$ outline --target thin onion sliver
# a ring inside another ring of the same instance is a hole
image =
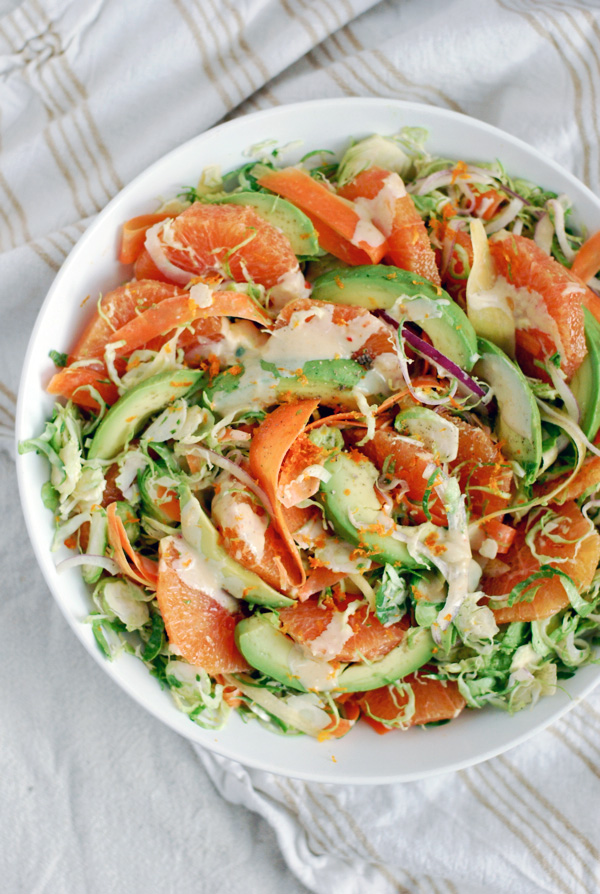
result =
[[[103,568],[104,570],[113,575],[119,574],[120,570],[116,562],[110,558],[91,554],[82,554],[68,558],[62,561],[56,565],[57,572],[61,574],[68,569],[82,565],[89,565]]]

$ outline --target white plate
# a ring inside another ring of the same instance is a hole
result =
[[[128,218],[155,210],[157,202],[196,182],[203,167],[218,162],[226,172],[248,161],[243,151],[268,138],[282,146],[301,139],[302,146],[290,151],[289,162],[294,163],[304,152],[318,148],[342,150],[350,137],[360,138],[375,132],[392,135],[406,125],[426,127],[431,135],[427,146],[433,153],[460,160],[501,160],[510,174],[525,177],[544,187],[569,194],[575,204],[578,221],[593,231],[600,228],[600,201],[572,175],[519,140],[489,125],[453,112],[413,103],[380,99],[351,98],[313,101],[264,111],[223,124],[181,146],[150,167],[112,200],[72,251],[55,280],[38,315],[25,358],[19,394],[16,431],[19,440],[39,435],[52,408],[52,400],[43,389],[55,369],[48,357],[49,350],[67,351],[91,310],[99,292],[105,292],[128,278],[129,270],[115,261],[121,224]],[[109,663],[99,652],[89,626],[81,622],[90,609],[90,598],[77,568],[58,576],[49,549],[52,533],[52,516],[40,503],[40,489],[48,474],[47,462],[32,453],[18,458],[17,467],[23,509],[33,547],[49,588],[78,638],[103,668],[128,693],[163,722],[194,742],[249,766],[288,776],[323,782],[378,783],[413,780],[474,764],[515,746],[556,720],[600,682],[600,670],[592,665],[581,670],[554,697],[542,700],[534,709],[511,717],[498,710],[466,711],[455,721],[442,727],[394,733],[381,737],[361,723],[343,740],[321,743],[307,737],[280,738],[254,723],[244,724],[236,715],[222,732],[204,731],[176,709],[169,694],[161,689],[140,661],[128,655]],[[89,309],[80,303],[90,294]]]

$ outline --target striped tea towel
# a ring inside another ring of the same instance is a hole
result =
[[[14,403],[22,357],[37,311],[57,269],[90,222],[122,185],[170,149],[228,117],[289,102],[320,97],[367,95],[408,99],[461,111],[492,123],[528,141],[567,167],[597,191],[600,184],[600,9],[597,2],[521,0],[402,0],[126,0],[0,0],[0,444],[8,457],[13,450]],[[417,892],[444,894],[565,892],[595,894],[600,890],[600,695],[594,695],[551,729],[504,756],[458,774],[397,786],[363,788],[310,785],[251,771],[199,750],[198,757],[224,797],[261,814],[274,828],[288,867],[309,890],[326,894]],[[0,521],[5,587],[33,606],[50,598],[33,584],[31,551],[13,539],[11,518],[19,511],[13,488]],[[0,605],[0,624],[34,651],[42,649],[43,630],[23,629],[9,599]],[[48,675],[29,696],[29,713],[49,701],[60,711],[60,695]],[[20,696],[18,667],[4,667],[6,705],[16,711]],[[108,845],[119,835],[103,805],[95,805]],[[57,729],[44,730],[44,746],[69,759]],[[149,837],[149,854],[164,846],[175,859],[178,845]],[[4,807],[17,816],[20,802],[7,796]],[[65,627],[63,650],[79,648]],[[75,892],[78,884],[65,878],[60,891]],[[185,880],[177,878],[174,889],[184,891]],[[109,758],[94,754],[96,767]],[[42,878],[36,890],[51,891]]]

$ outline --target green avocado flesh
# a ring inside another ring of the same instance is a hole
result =
[[[421,327],[430,337],[435,348],[463,369],[469,371],[477,358],[477,339],[475,331],[467,316],[445,291],[414,273],[386,265],[365,265],[330,271],[317,278],[313,285],[312,298],[335,303],[360,306],[372,311],[377,309],[392,310],[400,299],[397,309],[399,315]]]
[[[579,406],[581,413],[580,426],[587,438],[593,441],[600,428],[600,324],[588,309],[584,308],[585,339],[588,352],[583,362],[574,375],[571,381],[570,386]]]
[[[268,585],[255,573],[247,569],[233,559],[219,543],[219,533],[188,488],[182,488],[180,495],[182,534],[187,543],[208,562],[223,588],[233,596],[251,603],[275,608],[293,605],[294,601]]]
[[[96,430],[87,457],[109,460],[118,455],[152,415],[163,409],[176,399],[183,397],[197,385],[204,375],[203,371],[183,369],[162,372],[145,380],[134,387],[120,398],[110,409]]]
[[[525,377],[519,368],[499,347],[484,339],[478,339],[478,350],[480,357],[474,368],[474,375],[488,383],[494,392],[498,408],[495,431],[499,439],[503,442],[502,450],[507,459],[517,462],[525,471],[525,483],[529,484],[535,480],[542,458],[542,433],[540,415],[535,399]]]
[[[212,199],[206,199],[212,204],[235,204],[253,207],[256,212],[269,223],[281,231],[289,240],[294,254],[301,257],[313,256],[321,253],[315,228],[308,216],[289,202],[278,196],[266,193],[249,191],[243,191]]]
[[[322,660],[318,662],[320,674],[311,678],[306,672],[302,681],[303,653],[293,640],[280,631],[265,615],[256,615],[237,623],[235,634],[237,647],[251,666],[289,687],[302,691],[308,690],[342,692],[355,692],[366,691],[390,684],[415,671],[429,660],[433,653],[434,644],[430,632],[423,628],[415,628],[408,632],[403,641],[379,661],[347,665],[340,670]],[[316,662],[308,658],[309,665]]]
[[[346,453],[339,453],[326,460],[324,467],[330,476],[327,481],[321,483],[320,497],[326,516],[333,526],[338,536],[364,550],[367,557],[376,561],[412,568],[418,564],[409,553],[406,544],[388,535],[365,529],[376,526],[381,516],[381,505],[375,494],[374,485],[379,475],[375,466],[366,458],[359,462]]]

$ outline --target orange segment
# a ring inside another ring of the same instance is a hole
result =
[[[226,478],[217,486],[218,490],[212,502],[212,513],[222,537],[222,545],[231,557],[246,568],[256,573],[263,580],[276,590],[289,591],[289,581],[294,578],[295,566],[284,542],[270,521],[264,509],[257,504],[252,494],[237,480],[229,479],[229,486]]]
[[[115,403],[119,396],[116,386],[109,379],[105,368],[102,364],[98,369],[90,367],[72,368],[66,367],[54,374],[47,387],[47,392],[72,400],[77,405],[97,412],[100,408],[98,403],[88,390],[89,385],[98,392],[107,405]]]
[[[69,357],[69,362],[93,358],[101,355],[104,347],[110,340],[114,332],[155,304],[169,297],[187,294],[175,285],[162,283],[151,280],[143,280],[128,283],[104,295],[101,301],[102,316],[96,311],[94,315],[78,339]]]
[[[413,674],[404,678],[401,682],[411,684],[415,700],[415,712],[412,718],[407,722],[408,726],[421,725],[455,718],[465,706],[466,702],[460,694],[456,682],[426,679]],[[395,721],[402,713],[408,701],[408,696],[398,691],[392,686],[386,686],[361,694],[356,702],[363,712],[363,719],[379,734],[390,732],[394,727],[386,726],[383,721],[389,723]]]
[[[582,515],[575,502],[571,501],[560,507],[561,524],[554,532],[570,543],[556,543],[538,532],[534,539],[536,551],[541,554],[562,559],[567,557],[566,561],[547,562],[550,566],[566,573],[582,593],[590,586],[600,559],[600,536],[589,521]],[[528,528],[526,519],[517,525],[514,542],[502,560],[494,560],[486,567],[480,588],[489,596],[507,596],[515,586],[540,569],[540,564],[525,541]],[[520,601],[509,607],[494,609],[496,621],[500,624],[515,621],[532,621],[550,617],[569,605],[569,599],[559,576],[534,581],[532,588],[541,585],[530,602]]]
[[[426,227],[410,195],[406,194],[393,199],[393,209],[386,209],[386,219],[390,210],[391,225],[375,217],[374,221],[382,230],[387,239],[388,246],[387,259],[395,266],[417,273],[437,285],[441,283],[434,252],[431,246]],[[339,195],[352,201],[361,198],[375,201],[383,189],[386,179],[391,176],[390,172],[378,167],[373,167],[358,174],[354,180],[340,188]]]
[[[525,354],[541,360],[558,350],[561,355],[561,368],[569,380],[587,354],[584,332],[584,323],[582,303],[588,290],[581,280],[547,254],[532,240],[526,237],[509,234],[505,238],[490,240],[490,250],[498,273],[518,289],[526,289],[531,295],[531,325],[517,329],[516,337],[517,345]],[[548,326],[535,309],[542,306],[555,324],[555,332],[549,331]]]
[[[185,660],[210,674],[238,672],[249,669],[245,660],[239,652],[235,643],[234,632],[237,621],[241,619],[241,614],[231,614],[217,601],[207,593],[182,581],[177,573],[175,563],[179,555],[170,536],[160,541],[160,560],[156,596],[170,643],[178,649]]]
[[[159,282],[170,283],[170,281],[166,275],[161,272],[152,259],[146,248],[143,247],[136,259],[134,265],[134,273],[135,279],[139,281],[147,279]]]
[[[131,219],[123,224],[121,243],[119,254],[119,260],[121,263],[128,264],[134,263],[144,246],[145,238],[147,230],[152,226],[170,216],[168,213],[158,213],[142,215]]]
[[[343,645],[334,657],[338,661],[373,661],[381,658],[402,641],[409,622],[405,618],[399,623],[384,627],[364,603],[352,614],[347,618],[353,634]],[[319,601],[313,598],[279,610],[279,617],[283,631],[302,644],[309,644],[325,633],[335,616],[340,615],[354,597],[348,596],[338,602],[329,598]]]
[[[433,456],[425,448],[403,440],[396,432],[385,430],[378,430],[373,437],[359,449],[382,471],[386,464],[386,473],[389,478],[397,478],[402,482],[390,492],[392,497],[397,500],[403,499],[409,508],[408,513],[411,522],[416,524],[426,521],[426,515],[422,506],[428,486],[427,466],[432,462]],[[438,524],[446,524],[445,512],[437,494],[432,491],[428,505],[433,521]],[[351,430],[344,435],[350,443],[355,443],[364,437],[364,432]]]
[[[215,205],[195,203],[178,216],[169,226],[168,238],[160,237],[168,261],[186,271],[201,275],[211,271],[224,272],[238,282],[244,282],[250,279],[271,289],[286,273],[298,269],[298,262],[288,239],[282,232],[259,216],[253,208],[247,206],[229,205]]]
[[[591,456],[586,459],[572,481],[559,493],[553,498],[553,502],[559,504],[578,499],[590,488],[596,488],[600,483],[600,456]],[[555,490],[560,484],[568,480],[570,473],[564,473],[558,477],[534,486],[534,493],[536,497],[548,494]]]
[[[510,492],[513,476],[511,468],[506,461],[498,445],[489,432],[477,426],[470,424],[456,416],[447,416],[459,429],[459,442],[457,459],[449,463],[449,468],[458,475],[461,491],[467,495],[467,504],[472,517],[480,518],[489,513],[493,513],[507,506],[510,500]]]

